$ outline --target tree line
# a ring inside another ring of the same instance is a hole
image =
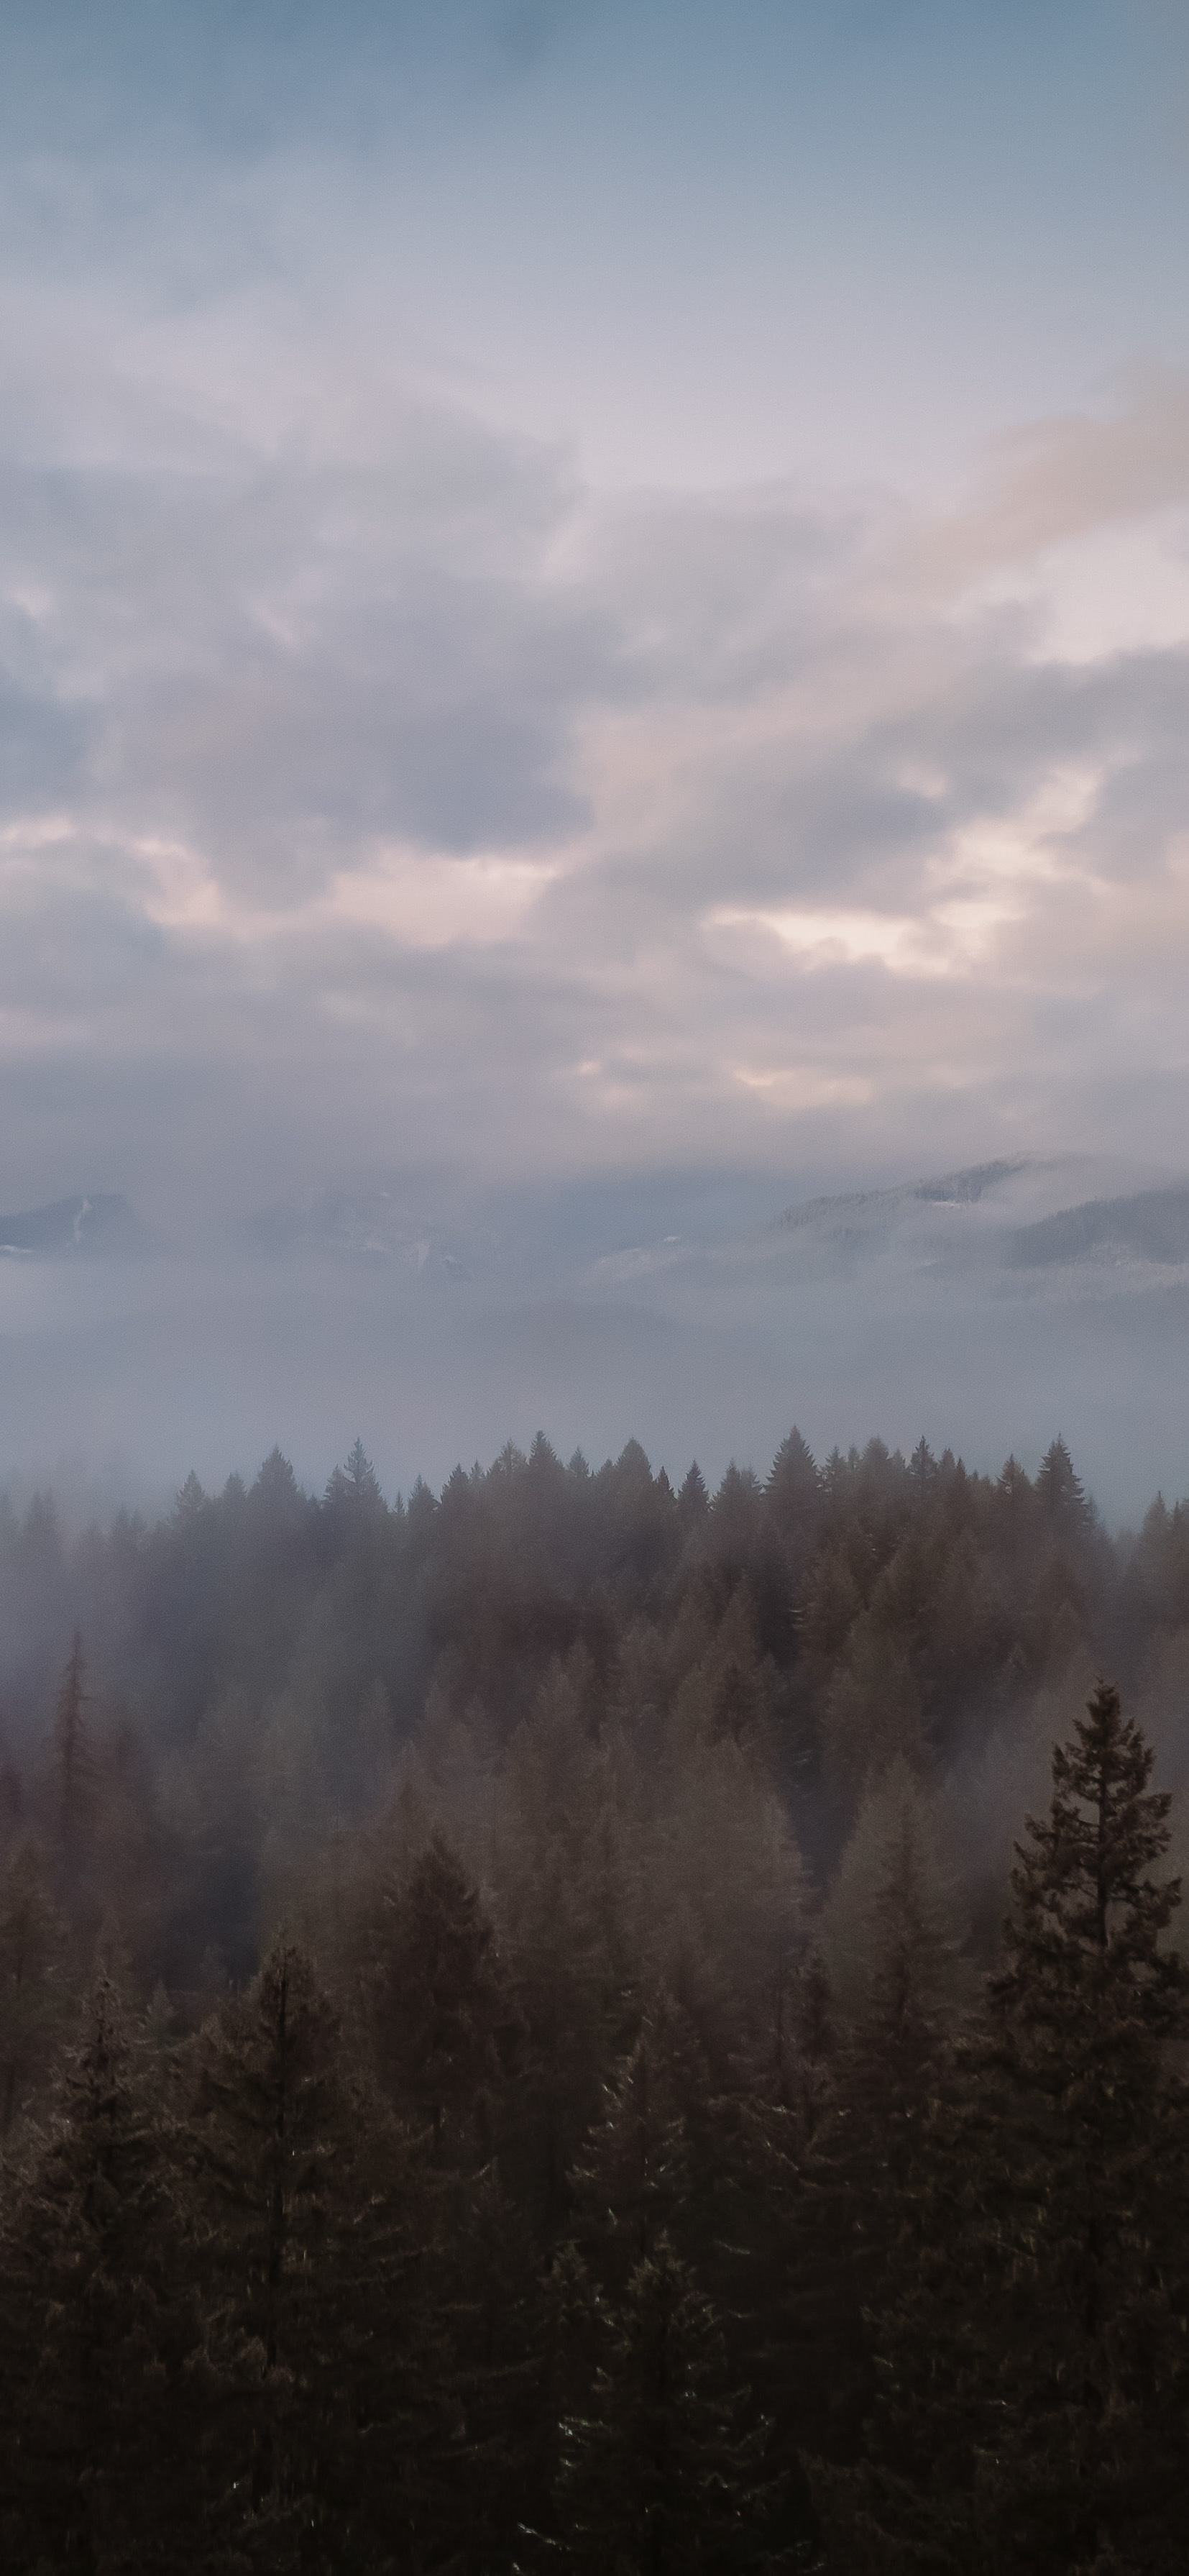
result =
[[[887,2570],[1163,2570],[1182,2565],[1189,2420],[1186,2019],[1169,1793],[1151,1788],[1155,1737],[1175,1774],[1189,1598],[1186,1516],[1159,1503],[1130,1540],[1106,1535],[1059,1442],[1035,1479],[871,1447],[818,1468],[794,1432],[765,1483],[733,1469],[712,1499],[694,1469],[677,1492],[635,1451],[596,1475],[537,1446],[389,1509],[360,1448],[314,1502],[279,1460],[213,1500],[189,1482],[168,1522],[62,1539],[44,1508],[0,1524],[0,1600],[10,1605],[0,1867],[0,2539],[19,2568],[474,2571]],[[51,1689],[40,1670],[49,1604],[70,1621]],[[43,1570],[32,1613],[19,1611],[21,1553]]]

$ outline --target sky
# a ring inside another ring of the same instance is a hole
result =
[[[1167,0],[419,0],[7,1],[0,45],[0,1207],[114,1189],[173,1241],[221,1229],[278,1200],[384,1175],[432,1211],[534,1185],[574,1205],[610,1186],[749,1191],[756,1204],[1013,1153],[1104,1153],[1183,1173],[1189,1051],[1189,18]]]

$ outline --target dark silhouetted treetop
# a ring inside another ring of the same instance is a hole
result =
[[[1170,1632],[1189,1624],[1189,1512],[1181,1502],[1170,1511],[1159,1494],[1146,1514],[1134,1553],[1124,1576],[1125,1615],[1132,1633],[1141,1633],[1156,1624]]]
[[[385,1512],[384,1498],[373,1467],[364,1449],[361,1439],[357,1438],[344,1465],[333,1470],[323,1498],[323,1509],[339,1519],[348,1512],[366,1518],[383,1516]]]
[[[923,2154],[875,2335],[881,2377],[862,2470],[818,2481],[840,2564],[1028,2576],[1111,2568],[1167,2576],[1182,2562],[1189,2373],[1184,2337],[1186,2104],[1179,2063],[1189,2025],[1189,1984],[1180,1957],[1165,1944],[1180,1888],[1158,1868],[1168,1845],[1168,1797],[1149,1788],[1153,1754],[1111,1685],[1101,1681],[1069,1738],[1053,1750],[1053,1799],[1018,1849],[1005,1967],[990,1980],[987,2021],[967,2042],[948,2097],[922,2132]]]
[[[421,1553],[428,1547],[432,1526],[439,1508],[435,1496],[419,1475],[410,1492],[406,1509],[406,1517],[409,1542],[415,1553]]]
[[[1053,1796],[1047,1817],[1030,1820],[1012,1877],[1013,1911],[1004,1931],[1010,1962],[992,1983],[991,1996],[1005,2047],[1022,2076],[1052,2096],[1065,2115],[1090,2123],[1086,2134],[1105,2138],[1116,2118],[1131,2118],[1137,2090],[1156,2080],[1164,2048],[1186,2024],[1186,1978],[1180,1955],[1160,1943],[1181,1900],[1180,1881],[1153,1874],[1168,1845],[1170,1794],[1148,1789],[1155,1754],[1132,1719],[1124,1719],[1117,1689],[1101,1680],[1071,1738],[1053,1751]]]
[[[1026,2256],[999,2378],[1012,2406],[999,2479],[1001,2511],[1023,2569],[1117,2563],[1134,2569],[1169,2568],[1186,2464],[1184,2425],[1189,2386],[1183,2331],[1184,2269],[1180,2248],[1187,2140],[1179,2061],[1189,2026],[1189,1981],[1180,1955],[1164,1940],[1180,1901],[1180,1883],[1159,1870],[1169,1844],[1169,1794],[1150,1790],[1154,1754],[1110,1683],[1100,1681],[1070,1737],[1053,1751],[1053,1793],[1047,1817],[1030,1820],[1012,1877],[1013,1911],[1005,1932],[1008,1963],[991,1981],[988,2077],[1004,2086],[996,2146],[1010,2171],[1012,2235]]]
[[[909,1471],[918,1500],[922,1503],[927,1499],[937,1482],[939,1470],[935,1459],[923,1434],[913,1451],[909,1466]]]
[[[769,1504],[781,1527],[790,1533],[815,1516],[820,1494],[820,1478],[812,1453],[798,1428],[794,1425],[777,1450],[767,1481],[766,1491]]]
[[[1067,1445],[1059,1435],[1048,1448],[1038,1470],[1033,1491],[1043,1522],[1055,1535],[1075,1541],[1085,1536],[1096,1526],[1096,1514],[1075,1471]]]
[[[761,1527],[763,1489],[753,1471],[740,1469],[731,1461],[712,1504],[710,1514],[712,1543],[716,1560],[725,1571],[736,1578],[744,1569]]]
[[[251,1524],[272,1534],[301,1528],[308,1516],[309,1506],[297,1484],[292,1465],[275,1446],[263,1463],[247,1496]]]

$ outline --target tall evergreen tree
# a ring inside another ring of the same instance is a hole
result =
[[[770,1512],[786,1538],[805,1538],[813,1528],[820,1502],[820,1479],[812,1453],[795,1425],[778,1449],[767,1481],[766,1492]]]
[[[78,2570],[81,2576],[152,2576],[152,2570],[195,2565],[194,2462],[185,2434],[188,2375],[199,2342],[196,2307],[186,2288],[184,2200],[160,2102],[137,2057],[111,1977],[101,1972],[86,2004],[80,2038],[64,2069],[54,2123],[5,2210],[0,2240],[5,2332],[0,2348],[0,2527],[9,2567]]]
[[[430,2123],[435,2163],[461,2151],[464,2129],[473,2121],[480,2093],[499,2076],[495,2040],[504,2008],[496,1965],[493,1927],[459,1860],[442,1835],[436,1832],[405,1883],[390,1888],[383,1898],[374,1979],[376,2027],[380,2064],[403,2108]]]
[[[334,2016],[306,1952],[283,1936],[275,1942],[248,1997],[230,2004],[201,2037],[197,2102],[199,2166],[208,2234],[202,2263],[208,2295],[207,2439],[210,2493],[219,2547],[274,2576],[287,2569],[324,2569],[329,2550],[344,2576],[370,2568],[432,2566],[433,2471],[447,2440],[442,2421],[443,2367],[426,2308],[425,2240],[412,2166],[399,2138],[346,2078]]]
[[[76,1627],[69,1657],[59,1684],[53,1726],[53,1760],[56,1833],[64,1867],[68,1870],[77,1858],[91,1773],[91,1749],[85,1712],[89,1699],[84,1687],[86,1669],[80,1633]]]
[[[682,2102],[697,2064],[697,2047],[677,2008],[662,1994],[649,2014],[624,2066],[607,2088],[603,2116],[590,2130],[571,2177],[575,2236],[605,2295],[621,2296],[633,2271],[652,2254],[662,2234],[672,2239],[690,2190],[690,2160]]]
[[[946,1973],[955,1942],[925,1797],[902,1762],[865,1801],[822,1926],[839,1974],[839,2029],[820,2035],[826,2063],[799,2121],[783,2108],[762,2122],[762,2140],[770,2162],[775,2264],[765,2271],[762,2222],[751,2305],[769,2338],[768,2367],[783,2395],[780,2412],[803,2451],[852,2465],[861,2453],[864,2421],[878,2392],[878,2354],[871,2323],[894,2301],[901,2273],[919,2261],[928,2230],[924,2199],[930,2125],[947,2070]]]
[[[7,2138],[26,2091],[44,2073],[59,2022],[63,1998],[57,1975],[65,1948],[65,1928],[53,1897],[45,1854],[31,1836],[23,1835],[7,1853],[0,1881],[0,2143]]]
[[[713,2312],[663,2233],[652,2252],[631,2274],[622,2302],[606,2315],[604,2351],[585,2414],[564,2424],[558,2503],[568,2562],[609,2576],[687,2576],[756,2566],[767,2505],[761,2462],[765,2428],[746,2424],[745,2400],[729,2386],[722,2337]]]
[[[1148,1788],[1155,1756],[1111,1685],[1100,1681],[1069,1741],[1053,1750],[1053,1797],[1047,1818],[1030,1821],[1013,1876],[1006,1967],[992,1982],[990,2071],[1003,2084],[1019,2235],[1031,2258],[1026,2313],[1006,2361],[1015,2436],[1001,2481],[1006,2546],[1018,2568],[1078,2566],[1115,2547],[1130,2568],[1173,2564],[1175,2507],[1189,2463],[1183,2323],[1173,2309],[1187,2215],[1185,2099],[1172,2067],[1172,2048],[1189,2033],[1189,1982],[1179,1954],[1162,1942],[1180,1900],[1180,1882],[1156,1874],[1169,1842],[1169,1795]]]
[[[1170,2576],[1182,2563],[1182,2502],[1189,2465],[1184,2278],[1186,2120],[1175,2054],[1189,2027],[1189,1994],[1180,1957],[1163,1942],[1181,1894],[1177,1882],[1155,1874],[1168,1842],[1168,1796],[1148,1789],[1154,1755],[1111,1686],[1101,1681],[1068,1741],[1053,1750],[1053,1795],[1047,1817],[1029,1820],[1013,1876],[1006,1965],[991,1983],[984,2025],[969,2047],[955,2095],[935,2106],[913,2218],[877,2334],[881,2383],[864,2470],[819,2484],[841,2566],[1037,2576],[1126,2569],[1133,2576]]]

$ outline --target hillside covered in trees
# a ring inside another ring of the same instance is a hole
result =
[[[313,1499],[278,1454],[212,1498],[191,1478],[162,1524],[123,1519],[67,1543],[48,1504],[0,1514],[0,2252],[7,2330],[0,2362],[0,2541],[19,2568],[488,2572],[586,2567],[639,2576],[722,2569],[1135,2570],[1180,2568],[1189,2437],[1189,2125],[1182,2079],[1188,2020],[1177,1934],[1178,1786],[1189,1763],[1189,1511],[1156,1500],[1138,1536],[1107,1534],[1058,1440],[1034,1478],[870,1446],[818,1466],[793,1431],[764,1482],[732,1467],[712,1498],[695,1467],[676,1491],[635,1445],[596,1473],[537,1444],[388,1506],[360,1446]]]

